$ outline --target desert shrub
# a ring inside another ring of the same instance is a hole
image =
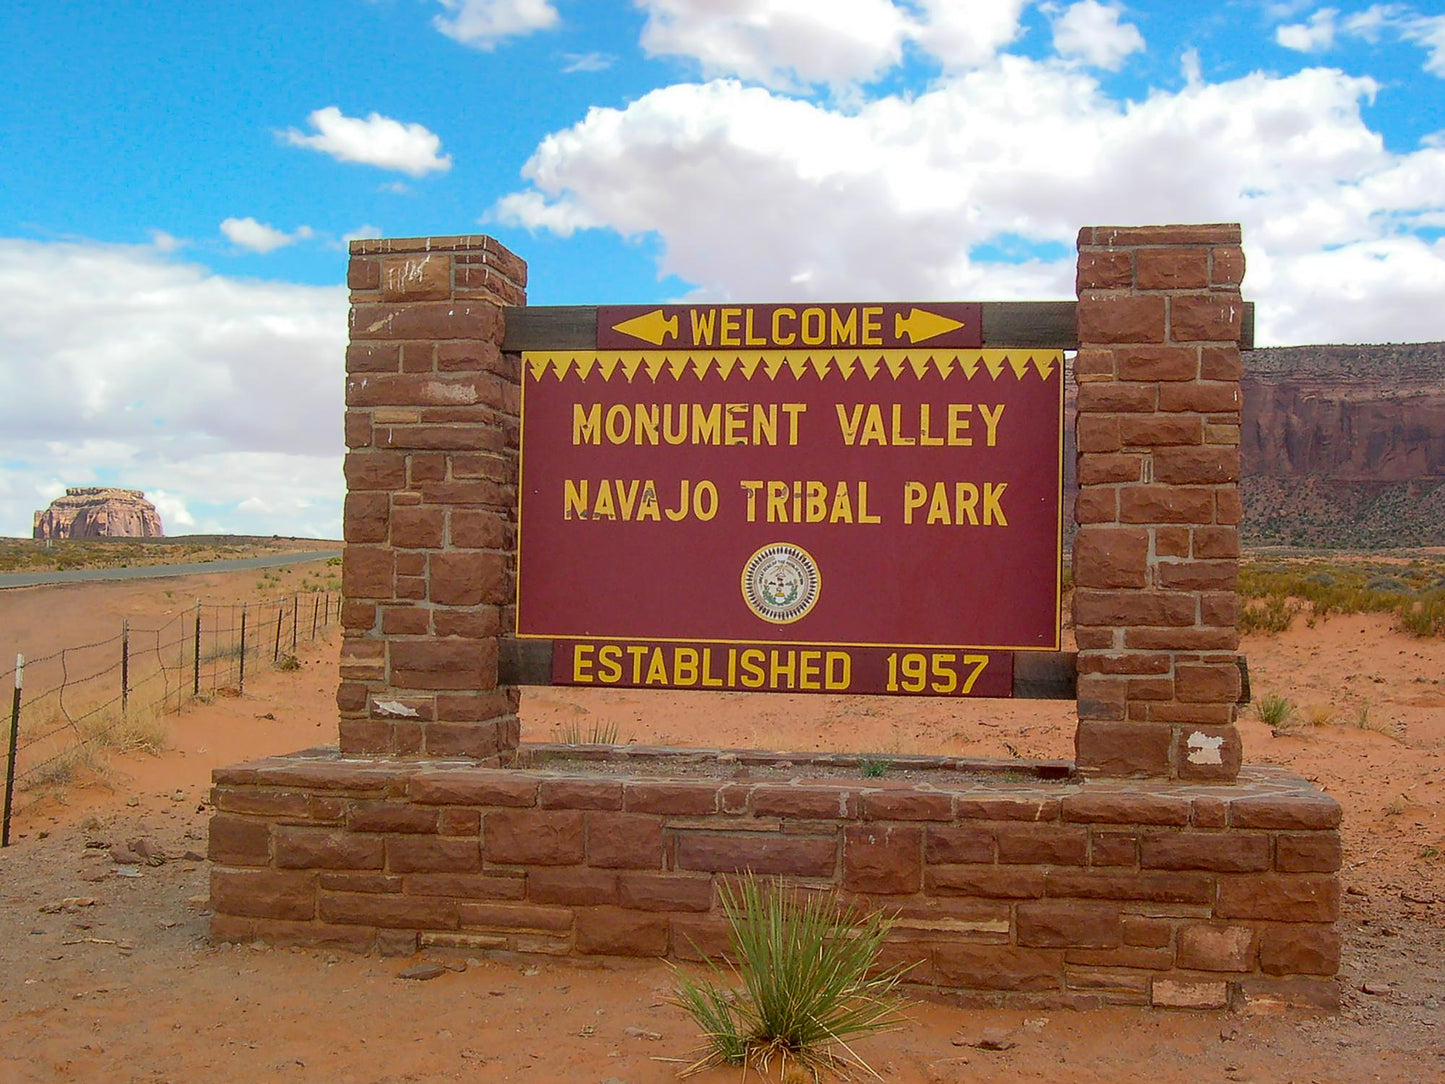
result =
[[[884,758],[863,757],[858,760],[859,773],[866,778],[879,778],[885,775],[892,768],[892,762]]]
[[[276,669],[283,671],[295,671],[301,669],[301,662],[295,655],[283,653],[275,660],[274,665]]]
[[[1432,593],[1408,604],[1403,604],[1398,612],[1398,624],[1403,631],[1418,637],[1445,636],[1445,591]]]
[[[750,1066],[767,1073],[776,1060],[785,1079],[790,1060],[815,1077],[819,1069],[859,1068],[877,1078],[877,1074],[847,1045],[851,1038],[896,1026],[901,1021],[896,993],[902,970],[877,970],[877,959],[891,924],[886,916],[876,912],[855,924],[835,898],[819,895],[805,896],[779,884],[765,885],[749,872],[734,891],[725,883],[720,891],[731,932],[734,976],[743,984],[740,990],[725,988],[721,969],[713,965],[713,978],[699,982],[683,976],[675,991],[676,1001],[703,1028],[706,1053],[684,1071],[684,1075],[721,1063]]]
[[[606,723],[594,721],[585,726],[581,721],[573,719],[559,724],[554,729],[554,735],[558,743],[568,745],[596,744],[601,745],[614,745],[619,743],[619,727],[614,723]]]
[[[1279,633],[1289,630],[1297,609],[1285,596],[1268,596],[1261,601],[1250,601],[1243,606],[1240,612],[1239,626],[1241,633]]]
[[[1263,723],[1277,729],[1286,728],[1292,720],[1296,710],[1294,702],[1277,693],[1270,693],[1259,698],[1255,704],[1256,715]]]
[[[155,708],[143,709],[137,708],[122,714],[116,705],[105,710],[93,713],[78,722],[81,741],[98,749],[120,752],[143,752],[155,756],[160,755],[169,745],[169,727]]]
[[[1306,722],[1311,726],[1324,726],[1331,725],[1335,720],[1335,711],[1329,704],[1316,704],[1308,707],[1305,713]]]

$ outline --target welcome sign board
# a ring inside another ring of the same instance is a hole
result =
[[[555,682],[700,688],[1008,696],[1012,651],[1058,649],[1063,355],[1055,350],[981,349],[976,304],[600,308],[596,349],[524,353],[517,635],[553,639]]]

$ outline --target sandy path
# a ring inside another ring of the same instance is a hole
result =
[[[459,970],[424,983],[396,977],[411,962],[307,950],[213,947],[206,941],[206,864],[183,856],[204,851],[208,778],[212,765],[334,740],[335,639],[304,654],[300,672],[261,671],[244,696],[190,709],[175,719],[173,751],[123,763],[128,780],[114,791],[79,792],[39,807],[17,825],[18,841],[0,860],[0,1081],[476,1081],[662,1082],[697,1040],[692,1022],[665,1001],[672,975],[666,965],[436,956]],[[889,1081],[1199,1081],[1427,1081],[1445,1077],[1445,866],[1438,854],[1445,849],[1445,641],[1419,642],[1389,631],[1383,618],[1342,618],[1246,644],[1256,692],[1278,691],[1305,704],[1327,703],[1348,721],[1367,698],[1373,720],[1403,728],[1403,740],[1349,725],[1309,727],[1280,738],[1253,720],[1243,725],[1249,759],[1289,764],[1332,791],[1346,806],[1344,1010],[1339,1014],[966,1011],[926,1002],[910,1005],[908,1026],[858,1047]],[[1067,756],[1072,735],[1067,705],[654,694],[536,690],[524,702],[526,737],[543,740],[563,720],[613,722],[637,740],[818,748]],[[173,860],[119,877],[107,849],[144,836]],[[998,1053],[953,1043],[1001,1027],[1016,1046]],[[714,1071],[697,1081],[735,1081],[737,1072]],[[66,600],[48,612],[86,614]],[[53,908],[76,896],[95,903]],[[1367,981],[1386,993],[1360,993]]]

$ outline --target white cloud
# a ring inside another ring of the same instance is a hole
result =
[[[129,486],[174,502],[172,517],[188,515],[200,530],[235,529],[234,506],[253,495],[266,493],[277,509],[270,521],[251,525],[264,533],[315,533],[337,538],[344,485],[340,472],[346,290],[229,279],[192,264],[168,261],[152,248],[0,239],[0,321],[7,330],[6,360],[25,374],[0,403],[0,461],[7,465],[0,493],[0,534],[30,534],[31,515],[48,487],[91,483]]]
[[[500,40],[550,28],[558,23],[560,16],[549,0],[437,0],[447,13],[435,17],[432,24],[444,34],[461,43],[485,51],[493,50]]]
[[[565,63],[561,71],[565,74],[580,73],[592,73],[607,70],[613,67],[618,59],[615,55],[599,52],[589,52],[584,54],[564,53],[563,58]]]
[[[184,533],[181,529],[195,527],[196,522],[182,497],[157,489],[153,489],[146,492],[147,499],[154,505],[167,533]]]
[[[264,254],[292,244],[299,240],[311,239],[315,235],[311,227],[303,225],[290,234],[248,216],[244,218],[228,218],[222,221],[219,228],[223,235],[234,244],[251,251]],[[156,244],[156,248],[164,254],[173,250]]]
[[[1429,53],[1424,69],[1435,75],[1445,77],[1445,14],[1432,17],[1420,17],[1409,19],[1404,30],[1404,37],[1426,48]]]
[[[956,71],[979,67],[992,61],[1001,49],[1016,39],[1021,33],[1020,18],[1028,0],[915,0],[923,18],[913,29],[913,37],[923,49],[934,56],[946,70]]]
[[[188,243],[163,230],[153,228],[150,232],[152,246],[160,253],[165,254],[173,253],[184,247]]]
[[[1332,8],[1323,8],[1313,14],[1306,23],[1286,24],[1276,28],[1276,40],[1279,45],[1292,50],[1309,53],[1326,51],[1332,47],[1335,39],[1337,10]]]
[[[364,224],[342,235],[342,241],[343,245],[358,239],[381,238],[383,234],[381,228],[370,224]]]
[[[307,119],[317,134],[306,134],[292,127],[280,134],[288,144],[326,153],[339,161],[366,164],[419,177],[433,171],[444,172],[452,167],[451,155],[440,155],[441,139],[421,124],[401,122],[372,112],[363,119],[345,116],[337,107],[329,106],[312,112]]]
[[[912,25],[906,13],[889,0],[832,0],[824,5],[812,0],[635,0],[648,14],[639,42],[649,55],[681,56],[697,61],[706,77],[731,75],[772,87],[790,89],[819,83],[837,87],[874,80],[899,62]]]
[[[1052,24],[1055,49],[1061,57],[1111,71],[1117,71],[1130,54],[1145,50],[1145,41],[1135,25],[1120,22],[1121,7],[1092,0],[1082,0],[1071,5]]]
[[[608,228],[628,237],[655,235],[660,241],[660,271],[693,283],[703,297],[1035,298],[1072,296],[1074,235],[1081,224],[1242,220],[1251,251],[1248,295],[1259,302],[1259,341],[1355,341],[1445,338],[1445,310],[1431,305],[1398,309],[1355,299],[1347,285],[1317,281],[1318,269],[1370,265],[1364,281],[1385,283],[1391,272],[1427,291],[1445,266],[1441,245],[1399,240],[1401,228],[1445,209],[1445,154],[1439,146],[1392,154],[1361,114],[1378,88],[1372,80],[1314,68],[1283,78],[1260,73],[1217,84],[1196,81],[1131,102],[1112,100],[1087,71],[1006,54],[985,67],[941,80],[917,97],[886,96],[846,111],[726,80],[651,91],[623,109],[592,109],[584,120],[543,140],[523,170],[530,186],[497,202],[492,213],[504,221],[566,235],[580,228]],[[1035,258],[1017,266],[983,259],[1002,238]]]

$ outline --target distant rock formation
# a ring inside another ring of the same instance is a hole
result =
[[[1262,348],[1244,353],[1241,492],[1245,513],[1241,531],[1245,544],[1372,548],[1445,545],[1445,342],[1377,345],[1330,345]],[[1075,493],[1073,436],[1075,385],[1066,383],[1066,530],[1074,529],[1068,514]]]
[[[34,512],[34,539],[125,538],[163,537],[164,533],[158,512],[140,490],[99,487],[67,488],[65,496],[55,499],[46,510]]]

